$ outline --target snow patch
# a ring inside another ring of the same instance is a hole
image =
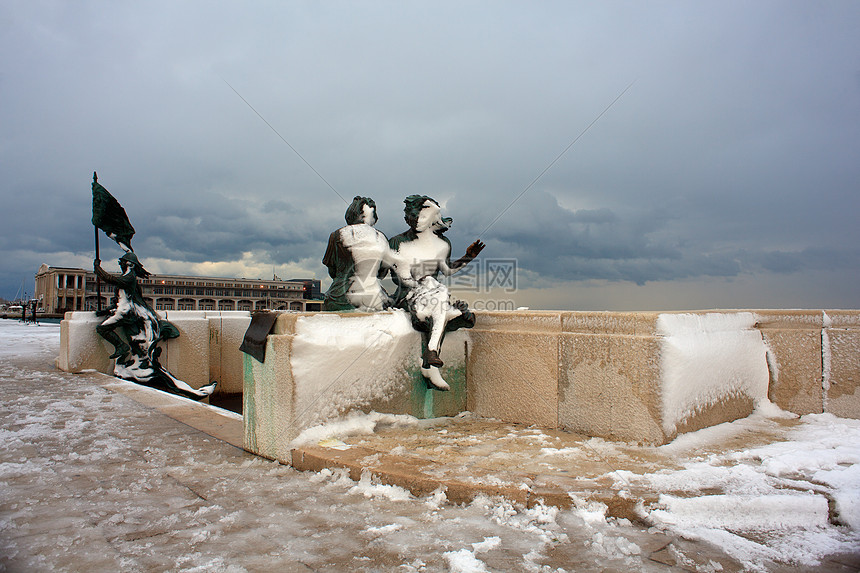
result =
[[[371,472],[363,471],[360,480],[350,491],[350,493],[360,494],[367,498],[385,498],[391,501],[405,501],[413,499],[411,493],[407,490],[398,486],[388,485],[373,483]]]
[[[341,316],[337,314],[322,314],[298,317],[291,353],[291,365],[295,388],[295,411],[305,419],[302,425],[306,426],[332,418],[354,408],[359,408],[392,395],[403,382],[403,372],[410,365],[417,365],[420,345],[420,335],[413,329],[408,313],[400,310],[363,316]]]
[[[661,495],[659,503],[666,508],[653,510],[650,515],[656,522],[686,529],[705,527],[715,529],[724,529],[749,532],[764,529],[763,524],[767,524],[767,530],[780,529],[812,529],[826,526],[828,517],[828,501],[824,496],[809,494],[771,494],[769,495],[711,495],[689,498]]]
[[[833,382],[831,378],[832,360],[832,355],[830,338],[829,333],[827,328],[821,330],[822,358],[822,387],[824,391],[824,407],[827,408],[827,404],[828,392]]]
[[[474,555],[475,554],[467,549],[463,549],[456,551],[450,551],[443,553],[443,557],[445,558],[452,573],[487,573],[488,571],[485,564]]]
[[[754,313],[740,312],[739,313],[677,314],[661,314],[656,323],[662,346],[661,361],[662,365],[663,429],[668,434],[675,434],[678,424],[713,404],[729,398],[744,396],[757,400],[766,398],[769,379],[767,363],[767,350],[760,332],[754,328],[755,318]]]
[[[481,542],[471,544],[475,553],[485,553],[500,546],[501,544],[501,539],[497,535],[492,537],[487,537]]]
[[[373,434],[378,427],[402,427],[416,425],[420,422],[413,416],[402,414],[385,414],[372,411],[368,413],[353,411],[344,416],[307,429],[300,433],[290,444],[290,449],[304,445],[316,444],[328,447],[337,447],[341,444],[346,445],[338,439],[352,436]]]

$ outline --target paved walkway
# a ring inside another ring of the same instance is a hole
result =
[[[620,496],[618,484],[604,482],[607,471],[661,466],[672,460],[626,453],[580,437],[464,418],[422,423],[421,427],[381,427],[372,435],[304,447],[299,454],[307,468],[349,467],[359,479],[360,467],[369,467],[386,482],[402,484],[421,497],[365,479],[356,484],[339,471],[303,472],[243,452],[241,420],[235,415],[94,373],[72,375],[56,371],[45,356],[0,357],[0,570],[15,571],[482,571],[740,571],[741,565],[707,543],[696,543],[649,530],[643,523],[588,518],[588,511],[563,512],[536,503],[538,499],[564,506],[571,503],[556,494],[577,485],[583,496],[607,501],[610,515],[636,519],[634,500],[655,494],[646,490]],[[839,555],[812,571],[860,571],[858,559]],[[475,492],[500,493],[533,507],[526,509],[487,497],[460,505]],[[587,454],[559,465],[558,454],[575,448]],[[448,503],[433,493],[440,484],[447,486]],[[804,571],[800,568],[769,566],[768,571]]]

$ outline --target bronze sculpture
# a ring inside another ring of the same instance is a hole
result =
[[[392,272],[392,278],[398,287],[394,297],[394,305],[410,311],[413,327],[421,333],[422,345],[422,375],[438,390],[448,390],[449,386],[438,370],[444,364],[439,355],[445,333],[462,328],[471,328],[475,323],[475,317],[465,302],[450,299],[447,286],[438,280],[440,275],[449,276],[463,268],[477,256],[485,246],[479,239],[468,247],[464,256],[452,262],[450,258],[452,249],[450,241],[444,234],[453,222],[451,218],[441,216],[441,208],[437,201],[425,195],[411,195],[404,200],[404,211],[405,219],[410,229],[390,239],[389,245],[399,258],[408,264],[411,281],[406,281]]]
[[[159,342],[180,336],[178,330],[168,321],[160,319],[143,298],[138,279],[150,276],[133,252],[127,252],[118,261],[123,273],[114,275],[103,270],[98,259],[94,259],[94,271],[100,279],[115,286],[115,306],[101,313],[109,315],[96,329],[98,334],[114,346],[114,353],[109,357],[116,360],[114,372],[117,377],[165,390],[194,399],[203,399],[214,391],[215,383],[196,389],[171,375],[159,362],[160,351]]]
[[[99,335],[113,345],[114,351],[109,358],[115,359],[114,373],[117,377],[164,390],[198,400],[209,396],[215,390],[216,382],[197,389],[176,378],[159,363],[160,350],[159,342],[180,336],[178,330],[166,320],[161,320],[143,297],[138,279],[148,277],[150,273],[144,268],[131,248],[131,239],[135,233],[124,210],[110,193],[98,181],[95,172],[92,185],[93,199],[93,224],[95,228],[95,249],[94,270],[97,277],[98,315],[107,317],[96,329]],[[118,276],[102,270],[99,257],[98,232],[100,228],[126,252],[118,261],[122,272]],[[115,286],[114,305],[105,311],[101,310],[100,284],[102,280]]]

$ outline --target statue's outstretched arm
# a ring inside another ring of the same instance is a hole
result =
[[[459,259],[451,263],[451,267],[454,272],[465,266],[477,257],[480,252],[484,249],[485,245],[482,241],[476,239],[466,250],[466,254]]]

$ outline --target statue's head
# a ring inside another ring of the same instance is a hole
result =
[[[348,225],[361,224],[367,224],[371,226],[375,225],[378,219],[374,200],[368,197],[355,196],[352,202],[347,209],[345,215],[345,219]]]
[[[410,195],[404,201],[405,205],[404,212],[406,221],[410,228],[417,232],[421,232],[428,229],[431,229],[438,234],[444,233],[450,226],[452,222],[451,218],[441,216],[441,208],[438,202],[426,195]]]
[[[136,255],[132,252],[126,252],[118,261],[121,268],[124,272],[130,267],[134,270],[135,274],[140,277],[148,277],[150,274],[142,265]]]

